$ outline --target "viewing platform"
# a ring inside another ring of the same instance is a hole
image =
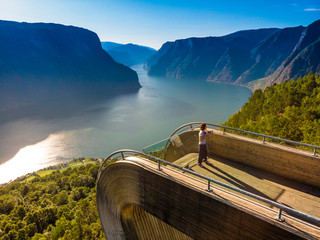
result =
[[[207,136],[209,163],[205,163],[203,168],[197,165],[198,155],[198,122],[185,125],[173,132],[169,138],[144,149],[144,153],[130,150],[118,151],[106,159],[100,170],[97,185],[97,202],[101,222],[108,239],[299,239],[320,239],[320,159],[317,153],[319,147],[238,130],[211,125],[214,132]],[[292,145],[301,145],[313,151],[295,149]],[[286,142],[292,146],[269,142],[268,140]],[[247,134],[246,136],[237,133]]]
[[[208,177],[224,183],[247,191],[271,200],[275,201],[284,205],[313,216],[320,218],[320,189],[312,186],[294,181],[281,177],[241,164],[217,157],[208,157],[209,164],[203,163],[204,168],[197,166],[198,154],[194,153],[191,153],[173,163],[179,166],[186,166],[186,162],[190,166],[190,170],[194,171]],[[215,187],[224,189],[217,184],[211,184]],[[253,201],[256,199],[253,198],[242,196]],[[268,203],[260,203],[266,206],[270,206]]]

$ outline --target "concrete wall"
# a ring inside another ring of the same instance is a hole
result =
[[[132,162],[120,161],[109,166],[104,170],[97,184],[97,201],[99,214],[104,231],[108,240],[127,239],[206,239],[226,240],[243,239],[252,239],[256,240],[263,239],[302,239],[302,238],[286,230],[272,220],[266,220],[263,216],[257,217],[253,212],[237,207],[229,201],[224,200],[213,194],[208,194],[181,183],[165,173],[154,170]]]
[[[214,133],[207,136],[208,151],[210,156],[216,156],[260,169],[271,173],[280,176],[317,187],[320,187],[320,158],[312,156],[312,153],[283,146],[279,144],[262,144],[261,141],[256,140],[228,133],[225,135],[219,131],[215,131]],[[189,153],[193,153],[198,152],[198,131],[189,131],[182,134],[173,140],[172,144],[170,145],[166,154],[166,160],[172,162],[184,156]]]
[[[121,216],[121,220],[125,234],[127,239],[165,239],[163,240],[171,239],[188,240],[192,240],[192,239],[178,230],[162,221],[154,216],[150,214],[138,206],[136,205],[127,205],[122,209]]]
[[[190,153],[194,153],[198,152],[198,142],[199,136],[198,138],[199,131],[190,131],[183,133],[173,139],[166,152],[165,156],[165,160],[171,162],[173,162],[186,155]]]

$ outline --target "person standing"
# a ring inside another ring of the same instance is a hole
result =
[[[199,150],[198,165],[201,167],[205,167],[202,165],[202,161],[205,161],[203,162],[208,163],[207,157],[207,153],[206,138],[207,134],[214,132],[212,131],[206,131],[207,129],[206,123],[202,123],[200,124],[199,141]]]

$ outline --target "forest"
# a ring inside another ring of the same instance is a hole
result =
[[[17,239],[21,240],[30,239],[34,240],[47,239],[106,239],[102,229],[96,205],[96,179],[100,163],[96,163],[82,164],[81,165],[54,170],[51,173],[44,176],[33,177],[21,182],[15,181],[0,188],[0,240],[12,239],[13,240]]]
[[[275,84],[263,90],[259,89],[255,91],[241,109],[232,116],[229,117],[225,124],[227,126],[268,135],[310,144],[320,146],[320,76],[310,72],[308,75],[295,81],[294,79],[279,84]]]

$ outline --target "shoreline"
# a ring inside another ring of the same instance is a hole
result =
[[[102,163],[103,159],[104,158],[98,158],[82,157],[80,158],[75,158],[71,160],[66,163],[60,163],[43,168],[36,171],[32,172],[26,174],[4,183],[0,183],[0,188],[8,185],[14,182],[20,182],[29,181],[36,177],[40,177],[45,176],[55,171],[63,169],[64,170],[70,167],[76,167],[76,166],[88,164],[93,163]]]

